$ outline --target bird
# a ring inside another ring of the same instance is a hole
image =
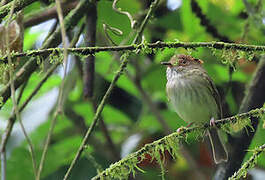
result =
[[[222,118],[222,112],[221,99],[216,87],[207,72],[202,66],[203,62],[202,60],[193,57],[189,55],[179,54],[171,57],[171,59],[167,62],[161,62],[161,64],[167,66],[166,73],[167,82],[166,86],[166,90],[168,98],[172,105],[174,110],[179,116],[181,118],[189,124],[189,126],[194,123],[205,123],[210,122],[211,128],[207,130],[207,134],[209,138],[212,150],[214,162],[217,164],[225,162],[228,160],[228,154],[226,149],[223,143],[220,138],[218,131],[219,131],[215,125],[214,120]]]

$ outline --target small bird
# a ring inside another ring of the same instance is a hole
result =
[[[227,161],[228,157],[227,152],[225,148],[220,139],[217,129],[214,124],[214,120],[222,118],[222,113],[221,102],[220,97],[216,88],[212,80],[209,76],[206,71],[202,66],[203,61],[199,59],[194,58],[188,55],[174,55],[169,62],[161,62],[162,65],[167,65],[166,75],[167,79],[166,89],[169,101],[172,103],[174,109],[183,120],[191,124],[194,123],[205,123],[209,122],[213,127],[207,131],[210,141],[212,149],[214,162],[217,164]]]

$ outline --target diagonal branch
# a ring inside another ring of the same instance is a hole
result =
[[[187,135],[193,132],[201,132],[205,131],[211,127],[209,123],[206,123],[205,125],[188,128],[185,128],[179,132],[175,132],[158,140],[146,145],[142,148],[134,153],[130,154],[126,157],[112,165],[99,174],[93,178],[91,179],[93,180],[97,180],[104,179],[104,177],[108,177],[112,175],[116,172],[120,172],[119,169],[126,168],[130,172],[126,172],[126,175],[135,170],[127,167],[121,167],[127,165],[130,163],[135,163],[129,165],[134,168],[137,168],[137,164],[141,162],[141,161],[145,159],[143,158],[145,154],[149,154],[157,150],[158,146],[162,147],[164,148],[167,146],[171,146],[169,147],[172,148],[176,148],[169,145],[171,145],[172,140],[177,141],[174,143],[177,143],[183,139]],[[258,109],[252,110],[246,113],[239,114],[228,118],[225,118],[218,120],[215,121],[217,127],[222,127],[220,126],[236,123],[239,121],[245,120],[245,118],[252,117],[258,117],[264,114],[265,114],[265,108],[262,108]],[[162,148],[161,149],[162,152]]]
[[[57,12],[56,11],[56,7],[54,6],[55,7],[51,7],[44,9],[41,10],[28,15],[29,16],[26,16],[23,22],[24,27],[27,28],[33,26],[34,26],[41,23],[54,18],[58,18]],[[63,13],[65,15],[69,13],[73,8],[75,8],[78,2],[76,1],[72,2],[66,2],[62,3]]]
[[[229,179],[227,180],[236,180],[246,175],[248,169],[252,168],[256,163],[257,161],[257,159],[261,153],[265,151],[265,144],[261,145],[263,146],[260,146],[252,151],[254,151],[254,153],[252,155],[249,159],[249,160],[244,163],[241,167],[233,176],[229,177]]]
[[[19,0],[15,2],[14,5],[14,13],[18,11],[23,9],[25,7],[31,4],[36,1],[38,0]],[[11,2],[10,2],[7,4],[1,7],[0,8],[0,23],[4,17],[7,16],[12,6],[13,2],[12,0]]]
[[[200,24],[205,27],[207,32],[209,33],[214,37],[220,40],[220,41],[227,42],[232,42],[229,38],[219,33],[215,26],[212,25],[210,21],[205,14],[203,14],[202,10],[198,4],[196,0],[191,0],[191,6],[192,10],[197,16],[200,20]]]

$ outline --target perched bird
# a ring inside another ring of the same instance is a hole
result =
[[[221,102],[220,97],[216,88],[212,80],[209,76],[206,71],[202,66],[203,61],[199,59],[194,58],[188,55],[176,55],[171,58],[169,62],[162,62],[161,65],[167,65],[166,75],[167,79],[166,89],[169,101],[171,101],[174,109],[183,120],[191,124],[194,123],[205,123],[209,122],[213,127],[207,131],[210,141],[212,149],[214,161],[217,164],[222,162],[226,162],[228,158],[227,152],[224,146],[221,141],[216,127],[214,127],[214,120],[222,118],[222,113]]]

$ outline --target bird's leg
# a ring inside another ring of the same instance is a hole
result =
[[[186,127],[181,126],[181,127],[177,129],[178,134],[179,133],[186,128],[189,128],[193,123],[194,122],[190,122]]]
[[[194,122],[190,122],[186,127],[187,128],[189,128],[193,123]]]

